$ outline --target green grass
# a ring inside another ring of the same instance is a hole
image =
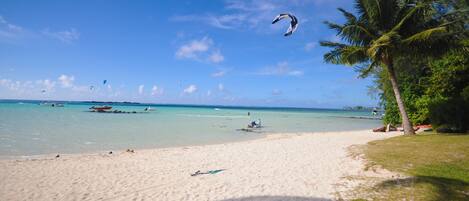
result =
[[[373,200],[469,200],[469,135],[452,135],[430,134],[423,134],[415,136],[402,136],[379,141],[375,141],[368,143],[363,150],[366,158],[370,161],[370,166],[378,165],[389,170],[403,173],[412,177],[404,179],[393,179],[382,182],[367,190],[373,192],[376,197],[367,198]]]

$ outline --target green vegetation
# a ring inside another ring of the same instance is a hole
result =
[[[364,149],[365,156],[370,161],[370,165],[378,165],[386,169],[397,172],[401,172],[412,177],[402,179],[395,179],[387,180],[376,185],[366,191],[376,193],[366,199],[375,200],[469,200],[469,135],[456,135],[420,134],[415,136],[402,136],[379,141],[370,142]]]
[[[330,63],[354,66],[362,78],[373,74],[376,79],[374,90],[379,92],[382,104],[385,108],[384,123],[402,124],[405,134],[414,134],[411,123],[418,124],[433,123],[440,131],[459,132],[465,132],[468,128],[468,102],[466,98],[469,90],[468,78],[469,50],[468,32],[469,26],[468,1],[458,0],[355,0],[356,15],[339,8],[347,21],[341,25],[330,22],[325,22],[330,28],[336,31],[343,43],[322,41],[321,45],[333,49],[324,55],[324,60]]]
[[[412,123],[417,124],[431,124],[440,131],[451,132],[464,132],[468,129],[469,115],[469,58],[461,53],[452,52],[439,59],[430,61],[424,60],[414,61],[408,58],[402,58],[397,62],[396,69],[398,69],[397,77],[401,84],[402,97],[409,112],[409,117]],[[375,83],[377,90],[381,91],[381,99],[385,107],[386,116],[384,118],[384,123],[399,124],[400,122],[399,114],[390,83],[386,79],[386,72],[381,71],[377,74]],[[412,68],[409,66],[422,66],[419,68]]]

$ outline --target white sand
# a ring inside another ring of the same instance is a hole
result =
[[[363,161],[348,157],[347,147],[357,144],[363,144],[370,141],[398,135],[400,133],[373,133],[369,131],[354,131],[352,132],[332,132],[328,133],[271,135],[262,139],[243,142],[213,145],[145,150],[136,150],[136,154],[122,152],[111,155],[104,154],[68,155],[55,159],[51,156],[43,159],[27,160],[0,160],[0,200],[167,200],[259,200],[263,201],[280,200],[289,200],[306,201],[334,199],[338,184],[342,182],[344,176],[363,174]],[[224,171],[210,175],[189,176],[197,170],[204,171],[224,169]]]

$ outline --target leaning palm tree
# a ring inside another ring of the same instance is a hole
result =
[[[400,93],[394,65],[394,60],[400,56],[411,56],[417,59],[422,56],[437,55],[444,53],[451,47],[455,46],[461,34],[454,26],[460,24],[457,20],[451,21],[446,20],[457,11],[453,10],[444,12],[438,10],[436,1],[414,0],[355,0],[355,5],[357,16],[340,8],[338,9],[345,17],[347,21],[343,24],[337,24],[330,22],[325,22],[330,28],[336,31],[342,42],[321,41],[321,45],[333,49],[324,55],[324,60],[329,63],[356,66],[360,73],[360,77],[365,77],[378,68],[383,68],[388,74],[400,113],[405,134],[415,134],[409,119]]]

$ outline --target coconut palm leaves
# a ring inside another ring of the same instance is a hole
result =
[[[366,77],[374,68],[385,67],[389,72],[391,81],[394,85],[396,98],[401,99],[393,66],[393,59],[402,55],[418,57],[422,56],[437,55],[445,52],[450,48],[457,47],[462,35],[467,34],[466,24],[458,22],[462,19],[454,16],[465,16],[459,14],[465,10],[457,10],[455,6],[451,7],[437,1],[421,0],[355,0],[356,15],[342,9],[337,9],[342,13],[346,20],[342,25],[330,22],[324,23],[337,32],[343,43],[325,41],[321,41],[321,45],[333,49],[324,55],[324,60],[329,63],[346,65],[350,66],[361,65],[358,69],[361,77]],[[404,128],[406,133],[414,133],[401,100],[397,100],[399,104]],[[440,5],[450,9],[443,11],[437,9]]]

